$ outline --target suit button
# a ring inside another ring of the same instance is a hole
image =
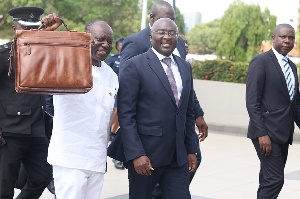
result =
[[[20,112],[16,113],[19,115],[20,115]]]
[[[176,115],[179,115],[179,112],[176,112]]]

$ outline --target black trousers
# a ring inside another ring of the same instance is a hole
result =
[[[46,187],[52,179],[52,169],[51,165],[47,163],[48,148],[49,142],[46,137],[10,137],[6,136],[5,139],[7,143],[5,146],[0,147],[0,199],[12,199],[14,195],[14,186],[18,176],[18,171],[20,166],[20,162],[22,161],[26,170],[28,175],[28,179],[26,184],[21,190],[21,192],[18,197],[18,199],[38,199],[41,195]]]
[[[284,170],[288,154],[289,143],[283,144],[283,145],[272,142],[271,146],[272,150],[269,156],[265,157],[260,150],[258,139],[253,139],[252,141],[255,148],[257,152],[258,157],[260,161],[259,183],[259,187],[257,193],[257,199],[276,199],[278,196],[283,186],[284,182]]]
[[[145,176],[137,174],[134,168],[132,161],[129,161],[127,165],[128,170],[129,186],[129,199],[151,199],[154,188],[157,183],[159,183],[161,188],[161,194],[163,199],[192,199],[189,190],[189,182],[188,163],[180,167],[176,162],[176,158],[174,158],[171,164],[167,165],[168,166],[156,167],[155,166],[154,171],[151,171],[151,176]]]
[[[196,154],[197,162],[197,167],[195,172],[189,173],[189,183],[190,185],[196,172],[200,165],[202,158],[200,149],[200,145],[198,140],[198,136],[196,137],[197,141],[197,156]],[[152,194],[152,199],[162,199],[161,189],[159,184],[156,184],[156,185]]]

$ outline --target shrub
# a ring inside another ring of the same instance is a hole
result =
[[[211,80],[216,81],[230,82],[241,83],[246,83],[246,76],[248,68],[248,63],[244,63],[234,62],[228,60],[224,60],[218,59],[219,60],[214,60],[196,61],[192,63],[193,77],[195,79]]]

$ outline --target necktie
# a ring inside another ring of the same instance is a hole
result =
[[[283,57],[284,65],[284,69],[285,75],[284,73],[285,77],[287,86],[289,95],[290,96],[290,100],[292,100],[294,92],[294,82],[293,82],[291,77],[293,74],[293,73],[286,57]]]
[[[170,83],[173,94],[175,98],[176,104],[178,106],[179,99],[178,98],[178,93],[176,83],[173,72],[172,73],[171,64],[171,58],[167,57],[166,57],[162,59],[162,63],[163,61],[167,66],[167,77]]]

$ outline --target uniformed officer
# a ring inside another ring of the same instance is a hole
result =
[[[31,94],[24,94],[16,93],[15,86],[14,69],[9,77],[8,75],[9,65],[9,54],[11,47],[11,42],[0,46],[0,133],[2,137],[2,142],[0,142],[0,199],[12,199],[14,195],[14,186],[18,176],[18,171],[20,167],[20,162],[22,161],[27,172],[28,178],[26,185],[22,188],[21,192],[17,198],[28,199],[35,199],[39,198],[45,188],[52,179],[52,168],[47,162],[48,145],[49,143],[45,135],[44,113],[45,105],[45,99],[43,95]],[[33,7],[20,7],[9,10],[7,13],[13,17],[13,23],[12,27],[13,31],[25,29],[37,28],[41,25],[40,16],[45,11],[41,8]],[[60,26],[61,21],[55,13],[42,18],[45,27],[44,30],[53,30]]]
[[[120,36],[122,37],[119,37],[116,41],[115,47],[118,51],[120,53],[116,54],[113,54],[109,56],[106,62],[114,71],[118,76],[119,72],[120,56],[121,49],[122,47],[122,43],[124,39],[124,37]]]

